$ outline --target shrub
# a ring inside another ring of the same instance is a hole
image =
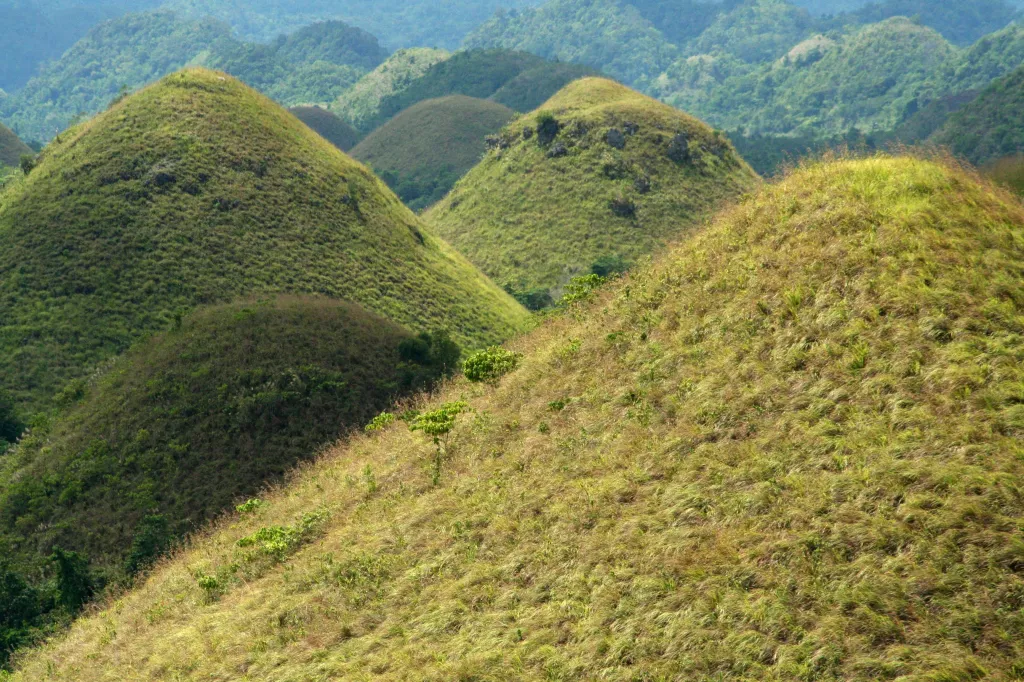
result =
[[[591,267],[591,274],[607,279],[623,273],[628,269],[628,265],[624,259],[619,255],[606,255],[596,260]]]
[[[30,154],[23,154],[20,158],[20,167],[24,175],[27,176],[34,170],[36,163],[35,156]]]
[[[16,442],[25,429],[25,424],[19,417],[15,407],[13,397],[4,391],[0,389],[0,441]]]
[[[553,114],[546,112],[540,112],[537,118],[537,140],[540,145],[546,146],[555,140],[560,130],[560,124]]]
[[[94,590],[94,583],[89,571],[88,562],[85,557],[76,552],[67,551],[55,546],[50,558],[55,571],[55,589],[57,602],[70,613],[74,614],[83,606],[92,595]]]
[[[567,284],[565,293],[560,303],[563,306],[569,306],[578,302],[588,301],[594,291],[609,281],[606,278],[596,274],[590,274],[573,278]]]
[[[392,424],[396,421],[396,417],[393,413],[387,412],[383,412],[378,415],[365,427],[365,431],[369,433],[382,431]]]
[[[41,600],[37,590],[27,583],[21,575],[0,564],[0,667],[4,664],[12,652],[27,641],[34,626],[42,614]]]
[[[516,369],[519,365],[522,358],[521,354],[499,347],[491,347],[475,353],[467,359],[463,366],[464,374],[469,381],[476,383],[484,382],[491,383],[497,382],[501,377]]]
[[[439,484],[444,457],[447,452],[449,436],[456,423],[457,417],[468,409],[468,405],[462,401],[446,403],[436,410],[424,413],[415,418],[410,425],[410,431],[420,431],[431,438],[435,446],[435,451],[432,463],[432,481],[435,486]]]
[[[456,371],[461,355],[461,349],[451,338],[447,331],[441,330],[428,333],[422,333],[413,338],[403,340],[398,347],[401,363],[399,367],[403,388],[420,390],[429,388],[439,380],[452,375]]]
[[[132,576],[147,568],[170,547],[172,536],[168,522],[165,516],[157,514],[152,514],[146,516],[139,525],[131,545],[125,564],[125,571],[127,575]]]

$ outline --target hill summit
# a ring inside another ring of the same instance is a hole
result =
[[[31,176],[0,198],[0,306],[0,374],[3,386],[36,407],[70,379],[78,378],[143,337],[169,327],[177,316],[197,306],[267,293],[315,294],[349,300],[415,331],[446,329],[464,346],[484,345],[507,338],[525,323],[526,311],[435,236],[374,176],[270,100],[224,74],[200,69],[178,72],[124,100],[49,145]]]
[[[757,176],[736,153],[727,139],[696,119],[615,82],[601,78],[584,78],[569,84],[531,114],[515,121],[491,140],[491,150],[426,217],[439,233],[500,284],[517,291],[558,290],[573,276],[588,272],[597,260],[610,259],[632,263],[688,231],[722,205],[755,185]]]
[[[514,346],[524,354],[517,369],[489,385],[459,382],[419,406],[440,444],[402,422],[339,448],[293,484],[218,527],[151,575],[147,582],[22,660],[14,680],[208,679],[627,680],[1011,680],[1019,674],[1023,648],[1024,409],[1024,208],[1016,199],[961,170],[911,158],[832,159],[800,170],[741,202],[693,237],[568,315],[556,317]]]

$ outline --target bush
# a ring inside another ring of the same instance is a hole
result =
[[[172,537],[168,522],[165,516],[157,514],[153,514],[145,517],[140,524],[133,539],[125,565],[125,571],[127,575],[132,576],[147,568],[170,547]]]
[[[589,299],[594,291],[609,281],[606,278],[596,274],[590,274],[583,276],[575,277],[570,280],[566,287],[566,291],[560,303],[563,306],[569,306],[575,303],[585,301]]]
[[[21,575],[9,569],[4,565],[0,565],[0,669],[4,665],[12,652],[28,640],[34,627],[42,614],[41,600],[37,590],[27,583]]]
[[[619,255],[608,255],[600,258],[593,263],[591,267],[591,274],[606,279],[622,274],[628,269],[628,265],[624,259]]]
[[[436,381],[452,375],[456,371],[461,355],[461,349],[451,338],[447,332],[442,330],[430,333],[421,333],[416,337],[402,341],[398,348],[401,361],[399,368],[402,378],[403,388],[410,388],[420,390],[431,387]]]
[[[94,590],[94,585],[86,558],[76,552],[68,551],[55,547],[50,557],[51,562],[55,570],[55,591],[58,604],[66,609],[69,613],[74,614],[85,604],[92,595]]]
[[[537,135],[538,143],[543,146],[549,145],[557,136],[560,130],[560,123],[550,112],[541,112],[537,118]]]
[[[519,365],[522,358],[521,354],[507,350],[501,347],[492,347],[473,354],[464,363],[463,370],[466,377],[469,381],[476,383],[485,382],[492,383],[496,382],[503,376],[516,369]]]
[[[30,154],[23,154],[20,158],[20,167],[24,175],[27,176],[34,170],[36,163],[35,156]]]
[[[13,399],[9,394],[0,389],[0,441],[6,441],[12,443],[17,441],[25,429],[25,425],[17,413]]]

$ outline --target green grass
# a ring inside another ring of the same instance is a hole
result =
[[[451,194],[425,214],[428,222],[463,254],[501,285],[520,292],[549,288],[556,299],[565,283],[573,276],[587,273],[598,259],[617,256],[632,264],[695,227],[719,207],[755,185],[756,175],[735,153],[729,141],[693,118],[614,82],[590,77],[570,84],[535,112],[514,122],[500,134],[508,148],[493,150],[455,186]],[[534,131],[545,114],[553,115],[562,127],[557,139],[545,146]],[[687,135],[690,160],[675,162],[667,155],[676,134]],[[635,216],[620,216],[613,211],[611,203],[620,200],[635,205]],[[616,150],[605,139],[613,128],[624,134],[625,148]],[[548,158],[555,146],[564,146],[565,156]],[[638,132],[626,136],[627,123],[638,125]],[[647,181],[649,192],[640,187]]]
[[[1024,154],[998,159],[986,165],[981,170],[996,182],[1010,189],[1024,198]]]
[[[285,297],[202,308],[172,329],[140,344],[95,378],[77,383],[65,393],[66,409],[49,423],[36,425],[29,436],[0,464],[0,546],[5,547],[5,560],[34,567],[57,546],[84,554],[110,577],[121,576],[132,543],[145,516],[159,513],[167,525],[167,542],[195,530],[239,499],[253,494],[353,428],[359,428],[399,396],[438,378],[444,368],[403,361],[399,346],[412,336],[400,327],[353,304],[321,298]]]
[[[486,150],[485,138],[499,131],[515,114],[510,108],[494,102],[458,95],[423,101],[405,110],[373,132],[350,152],[353,157],[369,166],[384,179],[405,203],[415,210],[422,209],[439,200],[449,191],[456,181],[477,164]]]
[[[373,121],[377,120],[382,102],[407,87],[436,64],[450,57],[448,51],[426,48],[412,48],[399,50],[341,95],[333,105],[331,110],[362,132],[370,132],[374,126]]]
[[[433,483],[435,443],[399,421],[382,433],[355,438],[248,514],[219,524],[132,591],[78,622],[67,635],[25,655],[13,680],[427,680],[554,680],[835,681],[1017,680],[1024,657],[1024,497],[1024,410],[1024,207],[968,173],[925,160],[881,158],[830,160],[800,170],[746,200],[661,259],[513,345],[525,354],[521,366],[494,386],[456,381],[421,409],[467,402],[444,446],[440,477]]]
[[[266,293],[307,293],[351,300],[414,331],[446,328],[467,348],[506,339],[527,323],[527,313],[425,227],[377,178],[269,100],[224,74],[196,69],[175,74],[129,98],[48,146],[32,175],[0,196],[0,306],[6,313],[0,325],[0,384],[37,409],[68,380],[83,376],[142,337],[167,328],[178,313],[206,304]]]
[[[289,108],[290,112],[309,127],[342,151],[348,152],[360,142],[360,134],[350,125],[331,112],[319,106],[298,106]]]
[[[22,155],[27,154],[33,154],[32,150],[24,143],[8,128],[0,123],[0,166],[18,167]]]

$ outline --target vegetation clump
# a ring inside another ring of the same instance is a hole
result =
[[[352,440],[277,494],[258,515],[230,519],[153,573],[147,583],[21,659],[13,680],[169,678],[185,667],[193,678],[233,677],[244,665],[250,676],[355,678],[375,669],[397,679],[769,679],[774,680],[1013,679],[1021,658],[1021,459],[1024,208],[1016,199],[968,172],[915,158],[825,159],[758,191],[648,267],[604,289],[576,316],[556,316],[515,346],[526,353],[520,367],[497,386],[470,392],[475,419],[455,421],[440,485],[420,465],[436,448],[406,428]],[[253,580],[230,583],[212,604],[193,574],[219,575],[240,564],[238,541],[264,528],[286,526],[323,505],[330,516],[305,546]],[[424,408],[425,413],[465,398],[469,386],[455,382]],[[358,483],[369,465],[378,486],[375,495]]]
[[[494,383],[507,374],[515,370],[519,365],[522,359],[522,354],[500,347],[496,346],[473,353],[466,361],[463,366],[464,375],[470,382],[477,383],[483,382]]]
[[[479,347],[506,339],[527,323],[527,311],[435,237],[378,179],[275,104],[224,74],[198,69],[175,74],[129,98],[48,146],[30,177],[0,195],[0,270],[11,274],[0,282],[0,303],[6,313],[0,323],[0,384],[36,410],[70,380],[86,376],[94,367],[152,333],[170,327],[176,315],[202,305],[262,293],[313,293],[351,300],[416,332],[446,328],[461,346]]]
[[[573,82],[533,113],[511,123],[499,136],[499,143],[463,178],[446,198],[427,211],[424,217],[439,233],[487,274],[520,297],[529,291],[557,301],[570,278],[588,272],[592,263],[613,252],[631,263],[681,236],[727,202],[755,186],[758,178],[726,141],[697,120],[607,79],[587,78]],[[608,130],[617,129],[623,137],[621,149],[608,143]]]

